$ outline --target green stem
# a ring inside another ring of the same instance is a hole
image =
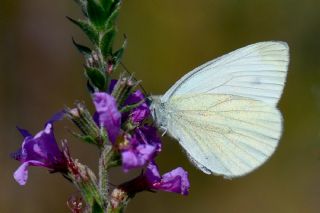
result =
[[[124,212],[124,208],[117,208],[113,209],[108,209],[110,210],[106,212],[108,213],[123,213]]]
[[[113,153],[112,146],[108,145],[105,145],[102,150],[99,161],[99,188],[102,196],[105,203],[108,203],[108,199],[109,195],[108,194],[109,190],[108,183],[108,164],[112,158],[113,157]]]

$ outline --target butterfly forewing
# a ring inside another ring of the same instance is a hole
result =
[[[173,85],[173,87],[162,97],[164,103],[174,95],[194,93],[203,93],[226,94],[242,96],[265,102],[274,105],[277,103],[282,93],[285,81],[289,59],[289,52],[288,45],[283,42],[262,42],[241,48],[219,58],[208,62],[188,73]]]

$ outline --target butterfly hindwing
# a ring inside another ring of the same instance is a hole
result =
[[[277,109],[262,102],[238,96],[205,94],[187,94],[189,95],[174,96],[168,103],[171,109],[171,118],[168,122],[168,128],[172,136],[177,138],[192,160],[199,168],[208,173],[212,173],[222,175],[229,177],[241,176],[255,169],[268,159],[274,151],[277,146],[282,130],[282,118],[280,113]]]

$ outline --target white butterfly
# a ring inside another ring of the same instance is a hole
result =
[[[169,134],[176,139],[186,151],[191,161],[205,173],[221,175],[230,178],[244,175],[252,171],[261,165],[272,155],[276,148],[282,133],[282,115],[276,107],[282,93],[286,78],[289,60],[289,49],[287,44],[283,42],[262,42],[250,45],[208,62],[185,75],[179,80],[162,96],[154,96],[151,106],[153,117],[159,127],[166,129]]]

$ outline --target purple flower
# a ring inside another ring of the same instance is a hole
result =
[[[151,162],[147,167],[144,175],[146,179],[146,181],[150,190],[159,190],[178,193],[184,195],[188,195],[190,184],[188,178],[188,174],[183,168],[179,167],[167,173],[165,173],[162,177],[160,174],[157,165],[153,162]]]
[[[124,171],[126,171],[146,165],[149,161],[153,160],[156,156],[161,150],[161,141],[157,135],[156,128],[149,126],[144,125],[135,129],[134,133],[130,136],[129,134],[125,136],[125,142],[126,140],[125,146],[120,148],[121,155],[122,159],[122,164]]]
[[[61,118],[55,118],[50,120],[45,126],[44,130],[41,131],[34,136],[33,136],[26,130],[18,128],[19,132],[24,136],[24,140],[22,146],[19,150],[11,155],[15,159],[22,163],[20,167],[15,171],[14,176],[15,180],[21,185],[25,185],[28,178],[28,167],[31,166],[46,167],[52,172],[67,172],[67,163],[66,159],[63,154],[60,150],[56,142],[53,131],[53,122]]]
[[[146,102],[143,102],[131,112],[129,116],[131,120],[135,123],[140,123],[150,115],[150,111],[149,107]],[[136,104],[140,102],[145,100],[145,98],[143,94],[139,89],[129,96],[125,103],[125,105],[131,105]]]
[[[111,80],[107,93],[108,92],[110,95],[114,89],[115,86],[118,80],[114,79]]]
[[[142,167],[146,165],[155,158],[157,154],[161,151],[161,142],[157,134],[156,128],[148,125],[142,125],[143,121],[150,115],[150,111],[149,107],[145,101],[145,97],[141,91],[137,90],[128,97],[123,105],[126,106],[134,105],[140,103],[137,107],[127,112],[121,113],[118,111],[115,99],[107,93],[96,93],[93,95],[97,113],[96,113],[95,119],[100,126],[102,125],[107,129],[111,142],[118,147],[121,157],[123,170],[126,172],[132,169]],[[114,144],[120,132],[121,123],[125,124],[129,119],[135,128],[129,132],[131,133],[125,133],[121,142]],[[112,80],[108,92],[111,94],[117,82],[116,80]]]
[[[157,190],[176,193],[184,195],[188,195],[189,191],[190,185],[188,178],[188,174],[183,168],[179,167],[161,176],[158,169],[157,165],[152,160],[146,168],[145,172],[136,178],[119,186],[119,188],[123,190],[130,196],[134,196],[136,193],[144,191],[150,191]]]
[[[96,110],[96,115],[97,121],[99,126],[103,126],[107,131],[109,138],[111,142],[115,142],[115,141],[119,134],[121,125],[121,113],[118,111],[116,101],[112,96],[106,93],[100,92],[98,93],[94,93],[93,96],[93,100]]]
[[[126,150],[122,152],[121,153],[123,170],[126,172],[132,169],[144,166],[149,160],[153,159],[153,157],[155,153],[155,147],[151,145],[146,144],[142,144],[130,149]]]
[[[150,111],[149,107],[146,102],[144,102],[134,109],[128,114],[129,113],[124,113],[124,115],[122,115],[124,122],[128,117],[135,123],[140,123],[150,115]],[[140,102],[145,100],[145,96],[144,95],[140,90],[137,90],[129,96],[125,102],[124,105],[131,105],[136,104]],[[117,80],[112,80],[109,87],[109,93],[113,93],[112,92],[117,82]]]

